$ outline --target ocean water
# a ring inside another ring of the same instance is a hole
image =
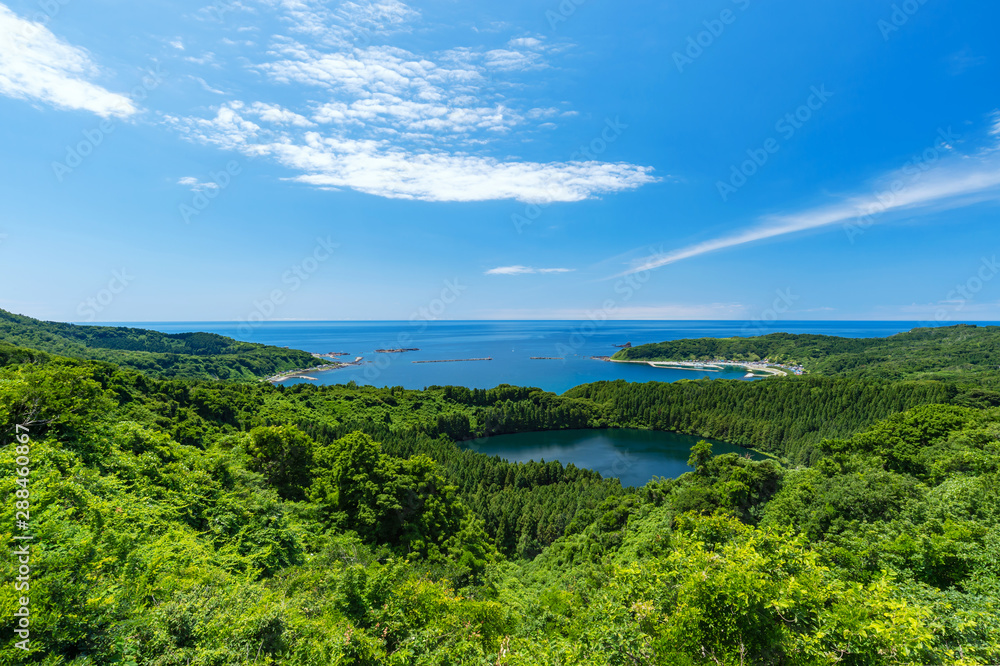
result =
[[[881,337],[916,328],[919,322],[827,321],[784,321],[769,330],[750,329],[745,321],[639,321],[583,322],[565,321],[299,322],[271,321],[249,326],[235,322],[151,322],[121,324],[172,333],[196,331],[213,332],[247,341],[294,348],[316,353],[347,352],[346,360],[363,359],[360,365],[310,375],[317,380],[289,379],[286,384],[302,383],[335,384],[353,381],[361,384],[419,389],[433,385],[460,385],[472,388],[491,388],[501,384],[532,386],[559,393],[577,385],[600,380],[624,379],[632,382],[675,381],[684,378],[743,378],[743,371],[714,372],[660,369],[641,364],[614,363],[590,359],[594,356],[609,356],[617,350],[614,346],[630,342],[634,345],[683,338],[745,336],[777,331],[859,337]],[[420,350],[402,353],[376,353],[374,349],[412,347]],[[422,361],[486,358],[493,360],[434,363],[412,363]],[[551,357],[559,360],[534,360],[530,357]]]

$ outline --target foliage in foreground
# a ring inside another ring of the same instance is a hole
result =
[[[15,423],[30,428],[32,530],[31,652],[14,648],[15,590],[0,586],[0,662],[74,666],[116,664],[490,664],[985,664],[1000,661],[1000,531],[1000,411],[989,406],[926,405],[892,416],[857,434],[825,440],[813,465],[791,469],[730,454],[714,457],[707,442],[692,449],[690,474],[631,490],[555,463],[513,466],[459,449],[439,429],[459,424],[469,405],[444,391],[400,392],[340,387],[334,392],[231,386],[220,400],[213,385],[182,385],[145,378],[104,365],[17,354],[0,373],[0,426],[8,440],[0,455],[0,469],[13,470],[16,452],[10,442]],[[478,513],[495,496],[532,510],[567,496],[582,491],[588,503],[566,506],[563,519],[532,523],[532,535],[563,525],[552,542],[519,549],[498,531],[507,509]],[[358,432],[349,409],[376,397],[390,419],[369,433]],[[10,544],[16,510],[12,500],[3,504],[0,531]],[[9,471],[0,480],[0,493],[10,499],[18,487]],[[0,557],[0,578],[13,580],[15,561]],[[295,425],[311,418],[325,425],[311,435]],[[537,396],[572,411],[573,403]]]

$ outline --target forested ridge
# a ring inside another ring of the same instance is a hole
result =
[[[0,344],[0,425],[4,539],[13,543],[17,490],[31,503],[31,639],[26,652],[16,646],[16,558],[0,556],[0,663],[97,665],[554,664],[988,664],[1000,662],[1000,398],[981,381],[892,381],[876,376],[788,377],[760,381],[598,382],[557,395],[528,387],[403,389],[354,386],[289,386],[158,377],[114,364]],[[579,427],[666,428],[751,445],[778,458],[759,462],[734,454],[713,456],[706,441],[691,449],[691,473],[634,488],[558,462],[514,464],[476,453],[476,439],[490,434]],[[29,482],[18,485],[18,455],[30,458]],[[29,431],[28,444],[14,441],[18,424]]]
[[[622,360],[666,361],[721,359],[741,361],[770,360],[777,363],[802,364],[808,372],[830,376],[847,376],[896,380],[903,379],[953,380],[968,383],[975,382],[993,386],[1000,382],[1000,326],[961,325],[921,328],[883,338],[848,338],[822,335],[777,333],[754,337],[688,339],[640,345],[616,352],[612,358]]]
[[[882,418],[918,405],[937,403],[983,401],[989,404],[1000,404],[1000,394],[933,381],[895,382],[819,377],[790,377],[756,382],[705,380],[635,384],[621,380],[583,385],[569,390],[565,396],[591,401],[601,407],[608,416],[607,423],[615,427],[635,427],[676,431],[724,440],[790,459],[793,463],[813,461],[819,453],[818,445],[823,439],[850,435]]]
[[[81,325],[42,321],[0,310],[0,341],[12,345],[75,358],[109,361],[153,376],[238,381],[255,381],[284,371],[315,366],[328,362],[317,359],[307,352],[241,341],[215,334],[201,332],[170,334],[139,328]]]

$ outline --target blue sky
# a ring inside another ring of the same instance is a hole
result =
[[[998,200],[1000,196],[1000,6],[965,0],[800,2],[745,0],[610,3],[582,0],[520,2],[253,0],[115,2],[110,0],[7,0],[0,4],[0,307],[36,317],[68,321],[135,321],[285,319],[411,319],[423,312],[439,318],[806,319],[998,320],[1000,312]]]

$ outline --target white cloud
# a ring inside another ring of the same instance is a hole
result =
[[[532,203],[569,202],[585,200],[603,194],[629,190],[660,180],[652,174],[652,168],[623,163],[502,161],[494,158],[434,150],[405,150],[385,141],[346,139],[324,136],[317,132],[307,132],[301,137],[264,128],[245,118],[232,107],[226,105],[212,120],[166,118],[193,140],[239,151],[252,156],[270,156],[284,166],[303,172],[293,180],[322,188],[348,188],[382,197],[434,201],[480,201],[510,199]]]
[[[178,184],[189,188],[194,192],[201,192],[206,190],[219,189],[219,184],[210,181],[206,182],[200,181],[194,177],[187,176],[180,178],[177,182]]]
[[[508,41],[508,46],[514,47],[535,48],[542,45],[542,40],[532,37],[524,37],[522,38],[516,38]]]
[[[277,105],[255,102],[246,110],[249,114],[258,117],[261,121],[270,123],[276,125],[290,125],[298,127],[312,127],[316,125],[307,118]]]
[[[250,121],[246,120],[236,112],[232,106],[225,105],[219,109],[214,119],[202,119],[180,118],[172,116],[165,116],[166,122],[180,129],[191,139],[199,143],[212,144],[228,149],[248,151],[251,141],[261,130],[260,126]]]
[[[308,172],[295,180],[317,186],[336,188],[345,187],[384,197],[438,201],[477,201],[512,199],[527,202],[581,201],[601,194],[633,189],[657,179],[650,174],[651,168],[618,163],[560,163],[504,162],[492,158],[437,152],[410,152],[371,141],[345,141],[308,133],[303,144],[281,143],[247,146],[250,154],[270,154],[286,166]]]
[[[520,87],[516,80],[496,82],[494,72],[547,66],[542,54],[547,48],[539,38],[525,37],[511,40],[505,49],[491,50],[463,47],[423,55],[372,40],[370,33],[360,43],[351,39],[360,27],[384,36],[408,29],[420,15],[397,0],[344,2],[333,7],[319,0],[258,0],[264,6],[276,10],[292,27],[297,38],[277,37],[263,61],[246,65],[283,92],[292,86],[306,98],[288,108],[266,99],[228,102],[217,109],[215,117],[165,117],[192,140],[269,158],[299,173],[290,179],[324,189],[347,188],[383,197],[439,201],[476,201],[511,199],[527,202],[578,201],[609,193],[633,189],[658,180],[651,167],[623,163],[522,161],[509,156],[509,146],[499,158],[490,153],[494,142],[516,130],[519,137],[552,129],[551,119],[567,113],[553,105],[522,104],[512,92]]]
[[[485,271],[484,275],[517,275],[532,274],[563,273],[572,272],[576,269],[562,268],[537,268],[520,265],[513,265],[494,268]]]
[[[488,68],[506,71],[523,71],[533,69],[543,68],[547,66],[542,59],[541,55],[532,51],[521,51],[505,49],[496,49],[485,52],[484,61]]]
[[[349,103],[341,102],[330,102],[322,105],[315,110],[312,117],[316,122],[338,126],[349,126],[375,134],[396,134],[402,129],[412,132],[430,132],[435,134],[469,135],[481,131],[504,132],[524,122],[525,116],[515,110],[499,105],[493,107],[477,106],[463,107],[409,100],[387,93],[376,93],[365,99],[359,99]]]
[[[216,59],[216,55],[214,52],[208,51],[197,57],[193,56],[189,56],[184,58],[185,61],[200,65],[217,65]]]
[[[990,134],[994,136],[1000,136],[1000,110],[995,110],[992,114],[993,125],[990,129]]]
[[[137,108],[127,96],[111,92],[87,80],[98,76],[101,72],[85,50],[70,44],[56,36],[42,24],[20,18],[4,5],[0,3],[0,93],[15,98],[37,100],[60,108],[89,111],[103,117],[127,117],[137,112]]]
[[[346,2],[340,6],[338,13],[350,25],[364,25],[376,30],[384,31],[389,29],[396,28],[419,17],[420,13],[399,0],[376,0],[368,2]]]
[[[980,155],[941,160],[939,166],[922,169],[911,164],[880,179],[880,184],[867,194],[848,197],[833,204],[811,208],[795,213],[764,218],[756,226],[673,251],[651,255],[636,261],[623,275],[653,269],[712,252],[789,234],[841,224],[851,239],[884,215],[904,211],[927,212],[953,209],[986,200],[1000,200],[1000,160],[989,150]],[[943,140],[938,144],[942,151],[951,151],[951,145]]]
[[[482,71],[455,58],[451,64],[439,64],[400,48],[388,46],[371,46],[342,51],[330,51],[306,46],[297,42],[287,42],[276,47],[275,52],[280,58],[256,67],[276,82],[306,84],[362,97],[379,92],[406,96],[427,101],[439,101],[450,94],[474,92],[487,79]]]
[[[200,77],[189,75],[187,76],[196,82],[200,85],[202,89],[213,94],[223,95],[227,94],[224,91],[214,88],[208,84],[206,80]]]
[[[278,10],[293,32],[310,37],[331,46],[345,47],[368,44],[374,35],[408,30],[407,23],[420,17],[420,13],[399,0],[381,0],[354,2],[344,2],[332,8],[326,0],[261,0],[262,5]]]

